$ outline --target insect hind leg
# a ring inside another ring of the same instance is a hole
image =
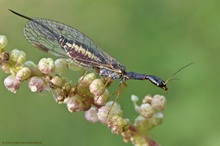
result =
[[[117,95],[112,104],[110,107],[110,108],[109,110],[107,115],[108,117],[114,105],[120,96],[122,90],[127,87],[127,84],[124,82],[120,82],[118,86],[118,88]],[[124,87],[123,89],[121,85],[122,85],[123,83]]]

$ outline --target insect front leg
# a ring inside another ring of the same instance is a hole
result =
[[[77,93],[77,89],[80,83],[82,82],[88,71],[86,70],[84,70],[80,79],[75,86],[73,93],[74,94],[76,94]]]

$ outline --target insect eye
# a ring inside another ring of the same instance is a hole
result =
[[[161,83],[158,87],[162,88],[163,90],[167,91],[168,89],[165,82],[163,80],[162,85]]]

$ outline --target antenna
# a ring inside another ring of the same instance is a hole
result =
[[[190,63],[184,66],[171,75],[165,82],[166,85],[170,80],[175,79],[173,78],[174,76],[175,75],[182,70],[187,67],[195,63],[193,62]]]

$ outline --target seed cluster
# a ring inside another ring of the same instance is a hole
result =
[[[112,101],[108,101],[110,94],[102,80],[96,77],[95,73],[89,73],[81,77],[76,84],[72,85],[71,81],[61,75],[68,69],[76,69],[71,62],[65,59],[60,59],[54,60],[50,58],[43,58],[36,64],[31,61],[26,61],[26,56],[25,52],[15,49],[8,53],[3,50],[7,44],[7,38],[0,34],[0,66],[1,70],[9,75],[4,81],[5,86],[10,92],[16,93],[20,87],[21,83],[27,81],[29,89],[33,92],[40,92],[47,91],[52,92],[55,101],[60,104],[66,104],[68,111],[72,112],[85,111],[85,118],[92,123],[99,122],[108,127],[113,134],[118,134],[122,135],[125,142],[131,141],[134,145],[146,145],[153,146],[158,145],[149,135],[149,130],[162,123],[163,117],[162,111],[164,110],[166,103],[166,97],[159,95],[150,96],[152,95],[146,95],[139,106],[137,103],[138,97],[134,95],[131,96],[131,100],[133,101],[135,110],[137,111],[138,115],[133,124],[129,119],[123,117],[123,111],[118,103],[114,104],[110,112],[109,111],[113,103]]]

